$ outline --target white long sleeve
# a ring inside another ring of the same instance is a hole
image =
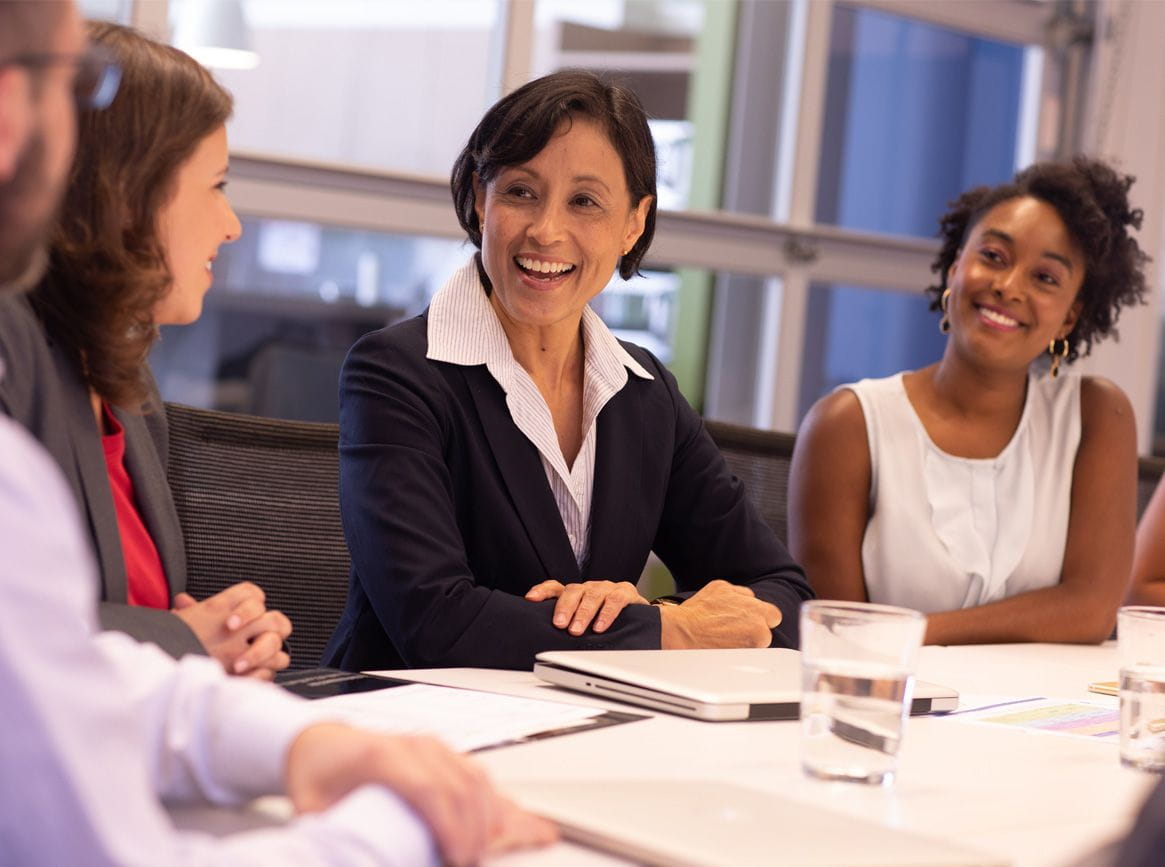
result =
[[[430,864],[437,858],[426,828],[398,798],[380,787],[363,787],[328,811],[275,828],[218,839],[203,834],[175,831],[161,802],[161,797],[231,803],[282,789],[282,762],[293,736],[314,716],[310,707],[268,685],[227,678],[211,660],[189,658],[176,664],[161,652],[120,635],[96,633],[96,577],[72,500],[56,468],[22,429],[0,417],[0,863],[159,865],[164,864]]]

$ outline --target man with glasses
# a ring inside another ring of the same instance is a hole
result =
[[[75,134],[74,90],[85,45],[81,24],[70,2],[3,2],[0,23],[0,286],[18,281],[24,287],[40,275],[44,253],[43,239],[51,219],[72,158]]]
[[[120,633],[96,633],[96,575],[73,499],[53,462],[15,422],[0,416],[0,809],[0,862],[19,864],[178,864],[182,863],[407,864],[476,862],[486,851],[552,840],[553,828],[501,799],[478,768],[430,739],[375,735],[324,721],[310,706],[267,684],[226,677],[218,663],[204,657],[171,658]],[[0,0],[0,301],[35,282],[43,271],[43,244],[72,158],[75,136],[74,96],[93,106],[113,99],[114,70],[87,52],[74,4],[55,0]],[[287,826],[220,838],[175,831],[161,805],[160,798],[235,804],[267,792],[287,792],[298,811],[314,813]]]

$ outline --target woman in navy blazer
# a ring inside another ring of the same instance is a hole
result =
[[[529,669],[537,652],[553,649],[797,646],[796,609],[812,594],[800,570],[749,501],[670,373],[647,350],[617,341],[586,305],[618,269],[624,280],[635,274],[652,238],[656,210],[654,149],[644,114],[635,94],[585,73],[565,72],[541,78],[508,95],[487,112],[455,165],[451,183],[460,221],[479,252],[441,289],[424,315],[363,337],[350,352],[341,377],[341,507],[353,565],[348,603],[324,660],[348,669],[469,665]],[[639,596],[634,584],[653,550],[676,576],[678,594],[656,606]]]

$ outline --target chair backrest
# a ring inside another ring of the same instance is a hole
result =
[[[795,439],[794,434],[755,429],[706,419],[705,426],[722,453],[730,469],[744,484],[748,495],[764,519],[780,538],[782,542],[787,543],[788,482],[790,465]]]
[[[204,410],[178,404],[166,404],[169,427],[169,479],[184,535],[188,567],[188,592],[200,599],[244,579],[263,587],[269,607],[281,610],[292,620],[293,632],[288,641],[293,668],[315,667],[345,605],[350,561],[340,521],[338,490],[338,427],[334,424],[288,421]]]

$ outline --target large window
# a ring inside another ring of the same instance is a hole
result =
[[[838,4],[834,9],[815,209],[817,223],[903,235],[934,237],[939,216],[960,192],[976,185],[1001,183],[1033,158],[1034,136],[1022,133],[1035,125],[1036,106],[1023,100],[1027,77],[1037,73],[1041,52],[880,11]],[[802,416],[816,399],[842,383],[925,366],[939,359],[945,343],[921,293],[926,284],[902,287],[906,292],[872,290],[868,287],[812,283],[810,289],[798,409]]]
[[[253,50],[260,56],[256,69],[218,70],[218,78],[235,95],[236,111],[229,130],[232,148],[243,151],[445,177],[479,115],[498,96],[498,3],[493,0],[428,0],[407,2],[245,0],[243,7]]]
[[[1165,59],[1152,37],[1165,26],[1163,5],[1114,0],[1067,4],[1024,0],[685,0],[433,0],[427,3],[242,1],[261,62],[256,70],[219,72],[238,99],[231,141],[237,153],[259,151],[265,159],[242,161],[232,186],[239,211],[255,218],[314,225],[323,238],[353,233],[330,289],[340,310],[353,287],[387,279],[390,260],[363,234],[453,242],[458,262],[465,253],[444,184],[452,158],[485,107],[503,91],[557,67],[582,66],[622,77],[639,91],[652,114],[661,157],[661,216],[650,266],[668,281],[603,297],[604,313],[667,356],[686,394],[708,415],[779,429],[795,429],[806,406],[840,381],[924,364],[936,357],[942,342],[920,292],[931,279],[935,221],[952,195],[972,184],[995,182],[1033,159],[1086,150],[1115,158],[1141,179],[1134,191],[1146,213],[1146,247],[1159,255],[1159,199],[1165,200],[1165,113],[1155,84],[1165,72]],[[1146,433],[1151,425],[1159,325],[1156,315],[1129,310],[1121,319],[1121,342],[1104,345],[1087,364],[1127,387]],[[304,319],[322,315],[321,281],[311,278],[314,306]],[[335,164],[329,179],[297,159]],[[167,3],[134,2],[135,15]]]
[[[725,206],[764,214],[804,231],[804,238],[789,244],[780,282],[759,293],[746,279],[718,283],[711,331],[713,364],[709,365],[706,410],[717,418],[793,430],[813,401],[845,381],[923,366],[937,360],[944,344],[921,293],[932,277],[928,269],[932,242],[919,243],[878,281],[862,273],[861,260],[888,248],[890,236],[931,239],[948,202],[971,185],[999,183],[1036,157],[1045,56],[1040,46],[976,34],[965,15],[955,25],[918,16],[942,14],[950,4],[824,3],[743,4],[736,48],[762,60],[738,71]],[[768,77],[784,83],[781,102],[757,100]],[[835,274],[856,271],[862,278],[849,283]],[[742,341],[756,363],[742,365]],[[1017,4],[995,4],[995,12],[1006,15]],[[1015,28],[1016,33],[1040,37],[1042,32]],[[769,143],[766,150],[752,145],[759,138]]]
[[[299,221],[244,218],[242,239],[221,249],[215,264],[215,286],[205,299],[203,314],[194,325],[166,328],[150,359],[162,393],[170,400],[225,410],[319,421],[336,421],[338,372],[348,347],[364,333],[422,311],[442,281],[457,268],[466,255],[460,242],[448,239],[392,234]]]
[[[613,77],[636,91],[650,117],[659,159],[659,207],[681,211],[689,205],[693,172],[695,114],[693,85],[698,62],[697,39],[705,23],[705,3],[700,0],[675,0],[665,3],[645,3],[632,0],[592,0],[586,4],[568,0],[537,0],[531,58],[531,78],[565,68],[583,68]]]
[[[842,384],[866,378],[884,377],[905,369],[916,369],[936,361],[941,355],[945,339],[938,329],[939,315],[928,309],[928,299],[921,290],[914,287],[898,292],[859,286],[850,286],[813,282],[810,287],[805,333],[815,337],[805,341],[800,396],[799,415],[803,416],[817,399]]]
[[[954,197],[972,185],[1000,183],[1032,160],[1033,138],[1018,134],[1035,123],[1033,105],[1024,110],[1025,47],[981,38],[897,15],[838,4],[833,13],[815,215],[818,223],[900,234],[933,236],[937,217]]]

